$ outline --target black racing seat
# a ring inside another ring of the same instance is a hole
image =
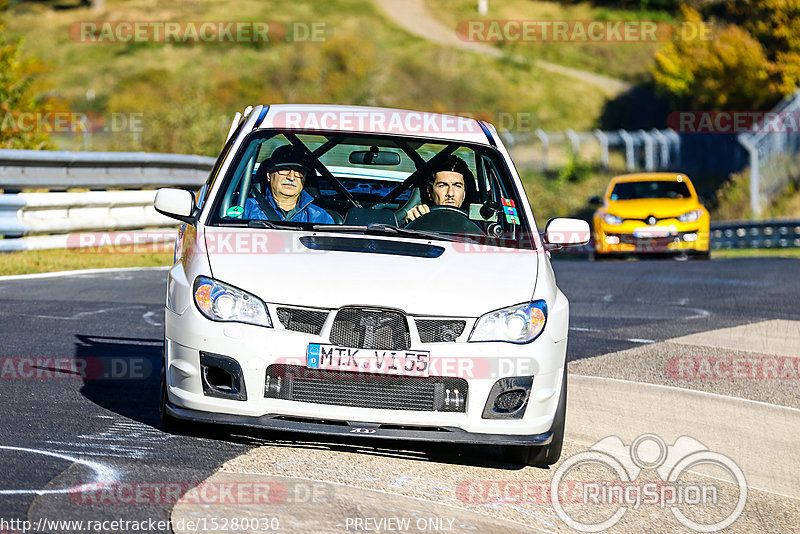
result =
[[[344,219],[342,215],[338,212],[334,210],[325,208],[325,211],[333,218],[334,222],[334,223],[339,225],[344,224]]]

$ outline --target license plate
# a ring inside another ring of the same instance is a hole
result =
[[[429,373],[430,353],[426,351],[397,351],[366,349],[358,349],[325,344],[312,344],[308,345],[307,356],[307,367],[312,369],[346,371],[406,376],[427,377]]]
[[[665,227],[645,227],[641,228],[634,229],[633,235],[638,238],[651,238],[666,237],[670,235],[669,228]]]

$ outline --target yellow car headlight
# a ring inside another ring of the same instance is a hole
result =
[[[618,225],[623,223],[623,219],[619,217],[609,213],[602,214],[602,218],[604,222],[610,225]]]
[[[679,221],[684,223],[697,221],[704,213],[704,209],[698,209],[683,214],[678,217]]]

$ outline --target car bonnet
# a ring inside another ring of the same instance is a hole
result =
[[[348,305],[363,305],[401,309],[407,314],[476,317],[493,310],[527,301],[534,294],[538,271],[538,251],[501,248],[467,243],[360,235],[234,228],[205,228],[206,250],[214,278],[254,294],[266,302],[333,309]],[[309,248],[309,238],[317,239],[334,238],[334,248],[354,248],[362,251],[320,249]],[[406,243],[412,245],[419,254],[404,252]]]

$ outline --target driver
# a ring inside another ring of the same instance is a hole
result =
[[[466,162],[457,156],[451,154],[434,166],[427,188],[428,197],[433,205],[457,208],[461,208],[466,196],[465,176],[472,176]],[[405,222],[409,222],[431,211],[430,206],[424,203],[413,207],[407,213]]]
[[[279,220],[328,224],[334,224],[334,220],[324,209],[312,204],[315,198],[303,190],[306,179],[313,171],[312,166],[304,155],[292,145],[282,145],[274,150],[271,156],[260,164],[255,179],[263,182],[266,174],[269,186],[263,195],[252,187],[254,198],[248,198],[245,203],[243,218],[274,220],[276,214]]]

